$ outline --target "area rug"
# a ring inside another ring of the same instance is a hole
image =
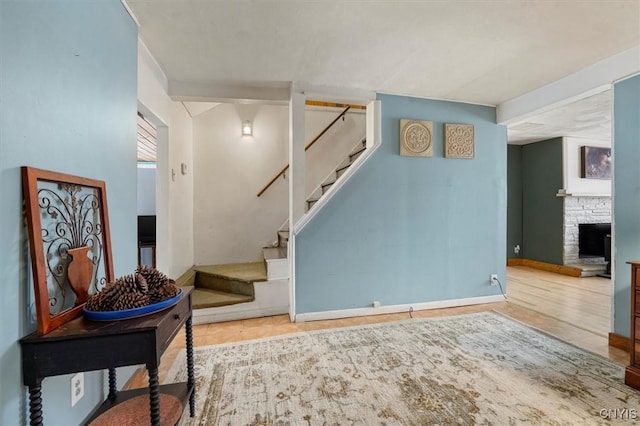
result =
[[[640,393],[623,384],[624,368],[616,363],[563,342],[496,313],[488,312],[458,316],[413,320],[302,333],[252,341],[195,348],[196,384],[196,418],[190,419],[187,411],[180,422],[184,425],[436,425],[442,424],[489,425],[551,424],[556,425],[631,423],[640,407]],[[167,382],[187,380],[183,351],[170,370]]]

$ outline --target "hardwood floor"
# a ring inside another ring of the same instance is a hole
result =
[[[507,291],[508,301],[488,304],[412,312],[415,318],[421,318],[454,315],[494,310],[584,349],[599,354],[623,365],[628,365],[628,353],[609,346],[607,335],[610,329],[612,284],[610,280],[599,278],[576,278],[523,267],[507,267]],[[291,323],[287,314],[283,315],[194,326],[194,346],[202,346],[248,340],[297,332],[409,319],[409,313],[392,314],[298,323]],[[184,330],[175,339],[163,356],[159,373],[162,382],[177,355],[185,345]],[[128,386],[132,388],[148,386],[146,374],[138,374],[133,377]]]
[[[611,330],[612,320],[611,311],[613,284],[611,280],[599,277],[576,278],[544,271],[523,267],[507,267],[507,292],[509,303],[516,304],[586,330],[606,338]]]

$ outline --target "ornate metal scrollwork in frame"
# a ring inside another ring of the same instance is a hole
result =
[[[108,282],[113,281],[113,273],[105,183],[101,181],[27,167],[22,167],[22,177],[34,287],[35,305],[39,333],[45,334],[80,315],[82,307],[90,294],[97,292]]]

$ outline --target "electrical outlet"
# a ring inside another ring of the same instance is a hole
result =
[[[514,246],[514,254],[519,254],[521,249],[519,244]]]
[[[373,301],[372,306],[372,307],[376,308],[381,306],[380,302],[378,301]]]
[[[490,277],[490,284],[493,286],[497,286],[499,283],[498,279],[498,275],[496,274],[491,274]]]
[[[75,406],[78,401],[84,396],[84,373],[80,372],[75,375],[71,378],[71,407]]]

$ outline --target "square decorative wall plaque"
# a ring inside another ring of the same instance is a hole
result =
[[[445,158],[456,158],[473,159],[475,154],[474,149],[474,125],[458,124],[445,124]]]
[[[401,119],[400,122],[400,155],[407,156],[432,157],[433,153],[432,136],[432,122],[426,121],[420,121]]]

